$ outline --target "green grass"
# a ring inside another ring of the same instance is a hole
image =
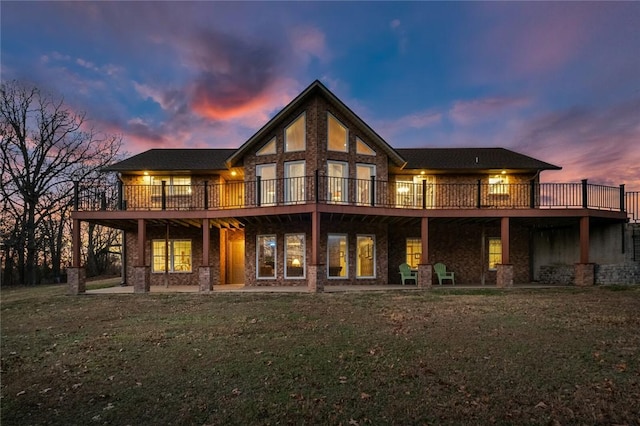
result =
[[[424,424],[640,424],[640,288],[632,287],[619,292],[604,288],[524,290],[493,292],[392,292],[313,294],[171,294],[66,296],[64,286],[2,290],[1,310],[2,352],[1,425],[68,424]]]

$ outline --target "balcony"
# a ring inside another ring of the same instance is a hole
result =
[[[158,210],[175,211],[215,210],[286,206],[312,203],[406,209],[563,209],[582,208],[613,211],[627,211],[631,221],[640,221],[639,192],[624,192],[624,185],[617,187],[591,184],[584,180],[580,183],[537,183],[492,185],[484,182],[452,184],[435,184],[398,181],[367,180],[331,177],[315,175],[311,176],[269,180],[239,181],[211,184],[206,182],[189,185],[119,185],[105,188],[93,187],[84,188],[80,183],[76,184],[74,207],[78,211],[154,211]]]

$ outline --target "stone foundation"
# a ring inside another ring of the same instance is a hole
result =
[[[86,268],[69,267],[67,270],[67,277],[69,288],[69,294],[74,295],[82,294],[86,292]]]
[[[512,287],[514,282],[514,266],[511,264],[496,264],[497,274],[496,287],[501,288],[505,288]]]
[[[199,293],[208,293],[212,291],[214,283],[214,277],[213,270],[214,268],[206,266],[201,266],[199,269]]]
[[[431,264],[418,264],[418,272],[417,287],[429,289],[432,287],[433,267]]]
[[[575,265],[575,280],[574,284],[577,286],[593,286],[595,282],[595,264],[591,263],[579,263]]]
[[[133,281],[134,293],[148,293],[150,289],[150,272],[151,268],[147,266],[137,266],[133,268]]]
[[[308,268],[307,285],[308,283],[308,291],[312,293],[320,293],[324,292],[324,281],[326,276],[325,269],[324,265],[309,265]]]

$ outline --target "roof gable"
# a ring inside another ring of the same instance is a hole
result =
[[[227,166],[232,167],[257,143],[263,138],[263,136],[271,131],[285,119],[302,104],[317,95],[321,95],[330,103],[348,117],[370,137],[372,143],[378,146],[388,155],[390,160],[397,166],[401,167],[405,164],[405,160],[379,135],[365,122],[320,82],[317,80],[310,85],[278,113],[249,139],[232,155],[227,159]]]

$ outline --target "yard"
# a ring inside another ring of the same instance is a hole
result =
[[[1,295],[1,421],[3,426],[34,424],[149,424],[346,424],[640,424],[640,287],[619,287],[489,290],[439,290],[420,292],[383,292],[312,294],[174,294],[65,296],[65,285],[35,288],[3,289]]]

